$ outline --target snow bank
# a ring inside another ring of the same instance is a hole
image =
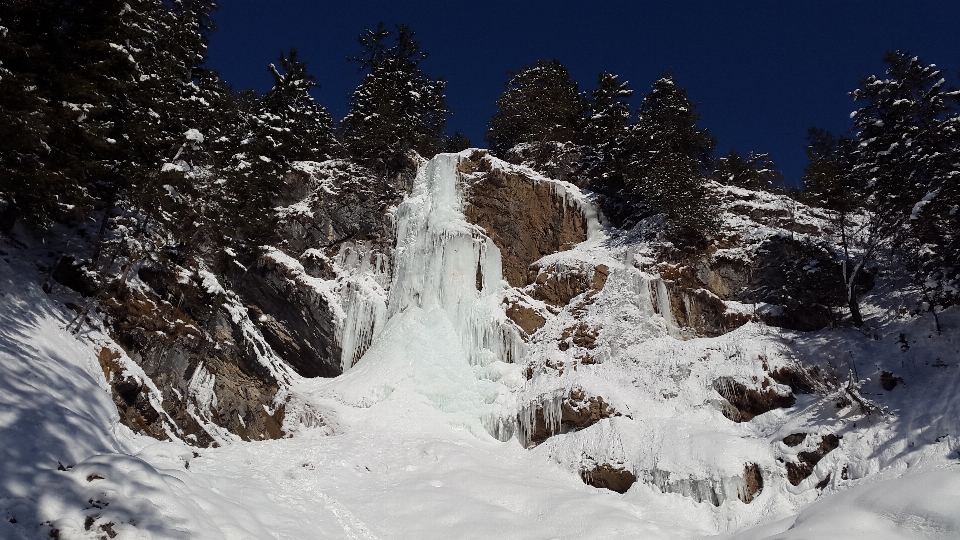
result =
[[[872,482],[827,496],[806,508],[798,515],[761,527],[716,538],[743,540],[759,540],[763,539],[794,540],[813,538],[830,538],[856,540],[956,539],[960,536],[960,465],[945,469],[918,471],[894,479]]]

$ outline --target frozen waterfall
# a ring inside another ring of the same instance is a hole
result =
[[[397,245],[386,311],[386,321],[372,339],[370,346],[356,364],[331,385],[339,400],[366,408],[390,400],[402,399],[454,415],[456,423],[472,429],[483,425],[483,431],[504,439],[512,433],[507,407],[510,397],[509,389],[523,383],[515,363],[524,355],[524,343],[515,328],[507,322],[501,303],[507,284],[503,281],[500,251],[482,229],[465,221],[463,191],[457,169],[459,154],[440,154],[419,169],[412,192],[396,210]],[[344,325],[359,334],[367,330],[357,321],[347,320]],[[348,310],[345,316],[377,319],[362,310]]]

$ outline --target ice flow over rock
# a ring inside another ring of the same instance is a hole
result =
[[[418,410],[427,414],[444,413],[445,419],[485,437],[510,438],[513,427],[509,390],[523,383],[515,363],[524,355],[524,344],[515,328],[508,323],[501,304],[507,285],[502,276],[500,251],[481,228],[467,222],[463,213],[463,189],[457,171],[460,154],[439,154],[420,168],[411,193],[396,211],[397,248],[387,306],[387,321],[373,338],[369,348],[353,367],[330,386],[338,401],[365,408],[387,403],[411,412]],[[373,321],[346,321],[345,327],[367,332]],[[348,311],[347,316],[364,316],[365,310]]]

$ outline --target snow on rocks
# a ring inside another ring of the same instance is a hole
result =
[[[564,184],[559,218],[579,239],[524,258],[519,285],[506,280],[506,249],[496,243],[498,234],[469,221],[469,193],[486,166],[522,176],[523,170],[470,152],[439,156],[420,169],[412,194],[395,210],[396,254],[391,261],[380,245],[344,241],[335,249],[266,249],[264,255],[281,277],[333,305],[343,374],[331,379],[304,379],[281,360],[263,333],[269,319],[252,311],[213,274],[178,272],[173,281],[194,283],[217,297],[271,370],[286,383],[284,439],[247,442],[224,436],[218,448],[193,449],[177,441],[157,444],[119,425],[97,353],[110,344],[107,337],[60,332],[66,314],[30,278],[36,271],[0,265],[0,441],[0,480],[0,538],[40,538],[56,530],[61,538],[351,538],[691,538],[763,524],[726,538],[862,537],[953,538],[960,528],[954,514],[959,443],[960,315],[954,308],[939,314],[944,333],[937,336],[928,320],[870,298],[864,300],[867,328],[800,332],[771,327],[751,316],[752,305],[718,297],[728,308],[748,316],[742,325],[711,337],[683,327],[655,244],[641,234],[589,227],[589,197]],[[728,213],[744,241],[720,249],[731,259],[749,254],[769,234],[807,234],[782,228],[780,220],[757,226],[749,208]],[[220,377],[205,363],[196,365],[187,385],[198,415],[220,404],[211,388]],[[770,210],[787,203],[776,197],[729,188],[732,195]],[[536,288],[576,273],[578,284],[557,295]],[[509,314],[518,304],[535,324],[524,327]],[[290,209],[298,220],[317,206]],[[808,225],[822,225],[812,212]]]

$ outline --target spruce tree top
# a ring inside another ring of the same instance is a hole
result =
[[[557,60],[546,61],[538,60],[534,65],[525,67],[517,72],[511,73],[511,78],[505,85],[505,91],[496,102],[498,111],[490,123],[486,138],[495,152],[502,154],[519,143],[546,142],[571,142],[580,143],[586,118],[587,101],[565,67]]]

